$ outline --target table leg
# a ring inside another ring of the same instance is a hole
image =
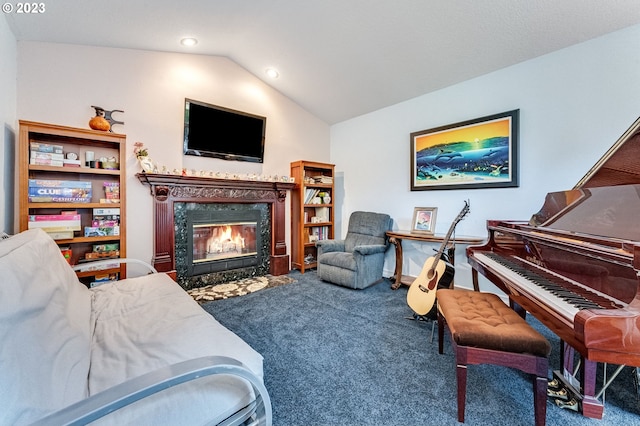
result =
[[[391,286],[391,289],[395,290],[399,288],[401,284],[402,272],[403,257],[402,246],[402,240],[396,237],[390,237],[388,241],[395,246],[395,266],[394,277],[392,277],[394,281]]]

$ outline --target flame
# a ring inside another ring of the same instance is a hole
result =
[[[225,226],[219,239],[223,241],[232,240],[232,230],[231,226],[227,225],[228,226]]]
[[[233,233],[233,229],[231,225],[219,226],[219,234],[210,238],[207,242],[207,253],[217,253],[240,252],[245,248],[245,240],[239,232]]]

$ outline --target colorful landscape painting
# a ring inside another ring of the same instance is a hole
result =
[[[448,189],[517,186],[517,164],[516,159],[518,110],[420,132],[412,133],[412,190],[433,189]]]

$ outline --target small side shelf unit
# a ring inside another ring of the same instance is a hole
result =
[[[295,177],[295,187],[292,193],[292,224],[291,228],[292,238],[292,269],[298,269],[302,273],[317,266],[317,251],[315,241],[334,238],[334,165],[330,164],[300,160],[291,163],[291,177]]]
[[[19,144],[18,149],[19,171],[18,185],[19,195],[19,230],[23,231],[35,227],[42,228],[53,236],[71,265],[86,264],[76,275],[88,286],[109,279],[121,279],[126,277],[126,266],[118,263],[100,269],[91,267],[91,261],[126,257],[126,189],[125,185],[126,135],[20,120],[19,125]],[[85,161],[94,158],[93,163]]]

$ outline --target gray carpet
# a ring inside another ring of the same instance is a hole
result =
[[[406,287],[393,291],[388,280],[364,290],[352,290],[321,282],[313,270],[303,274],[294,271],[289,275],[298,282],[239,297],[211,302],[202,306],[224,325],[236,333],[264,356],[265,383],[272,399],[274,426],[313,425],[457,425],[454,361],[448,340],[445,341],[445,354],[438,355],[436,331],[433,342],[429,342],[431,324],[404,319],[412,313],[406,304]],[[516,370],[486,365],[469,367],[465,425],[532,425],[534,420],[532,386],[529,376]],[[626,367],[607,392],[605,415],[601,421],[585,418],[574,412],[559,409],[550,401],[547,405],[547,425],[640,425],[640,405],[635,394],[632,370]],[[554,346],[550,361],[552,369],[559,368],[558,339],[533,318],[529,322],[546,336]]]

